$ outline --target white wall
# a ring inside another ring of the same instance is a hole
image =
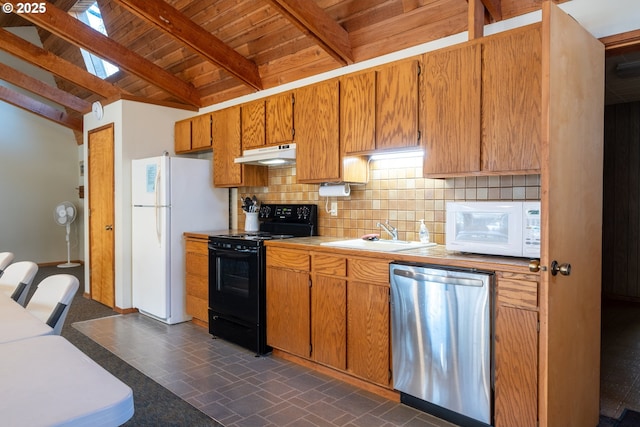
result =
[[[174,122],[194,114],[183,110],[125,100],[121,100],[104,106],[104,117],[98,121],[91,113],[84,116],[84,141],[86,147],[89,131],[114,122],[114,184],[115,188],[114,203],[115,216],[114,221],[115,245],[115,306],[124,309],[132,307],[131,276],[131,159],[161,156],[165,150],[171,155],[175,155],[174,146]],[[85,244],[86,264],[90,264],[89,255],[88,218],[85,218]],[[85,293],[90,291],[89,271],[85,268]],[[90,206],[87,187],[85,193],[87,206]],[[88,164],[85,153],[84,160]]]
[[[80,214],[71,228],[71,260],[83,259],[83,231],[82,204],[76,188],[80,185],[79,150],[72,131],[55,123],[4,102],[0,103],[0,251],[14,251],[17,260],[29,260],[39,263],[57,263],[67,259],[65,228],[54,224],[53,210],[58,202],[68,200],[77,206]],[[52,77],[47,73],[0,51],[0,61],[50,84],[55,84]],[[9,30],[35,44],[40,45],[36,30],[31,27],[22,27]],[[23,91],[0,80],[0,84],[17,91]]]

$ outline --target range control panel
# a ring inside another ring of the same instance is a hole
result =
[[[317,216],[317,205],[311,204],[263,204],[259,210],[259,218],[264,221],[270,221],[288,223],[292,223],[311,224],[315,225]]]

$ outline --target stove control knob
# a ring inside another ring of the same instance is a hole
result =
[[[306,219],[308,218],[310,214],[310,210],[307,206],[300,208],[302,212],[302,216],[305,220]]]
[[[260,216],[261,218],[265,218],[269,217],[271,209],[269,206],[262,206],[260,209]]]

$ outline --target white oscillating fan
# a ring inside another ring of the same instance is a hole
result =
[[[53,213],[56,224],[67,227],[66,229],[67,263],[60,264],[56,267],[63,268],[77,267],[81,264],[75,263],[70,262],[70,226],[76,217],[76,207],[71,202],[65,201],[58,204],[54,209]]]

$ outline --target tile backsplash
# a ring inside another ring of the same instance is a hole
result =
[[[367,184],[352,184],[350,197],[320,197],[318,193],[319,184],[296,184],[296,167],[270,167],[268,187],[242,187],[237,190],[239,195],[255,195],[263,203],[312,203],[318,205],[319,234],[325,236],[356,238],[369,233],[380,233],[381,238],[390,238],[375,224],[387,220],[399,230],[399,240],[418,240],[419,220],[424,219],[433,241],[444,245],[446,201],[504,200],[540,200],[540,175],[491,176],[430,179],[422,177],[422,158],[403,159],[374,161],[369,164],[369,180]],[[238,228],[243,229],[244,219],[238,199]],[[332,216],[328,213],[332,202],[337,202],[338,208],[337,216]]]

